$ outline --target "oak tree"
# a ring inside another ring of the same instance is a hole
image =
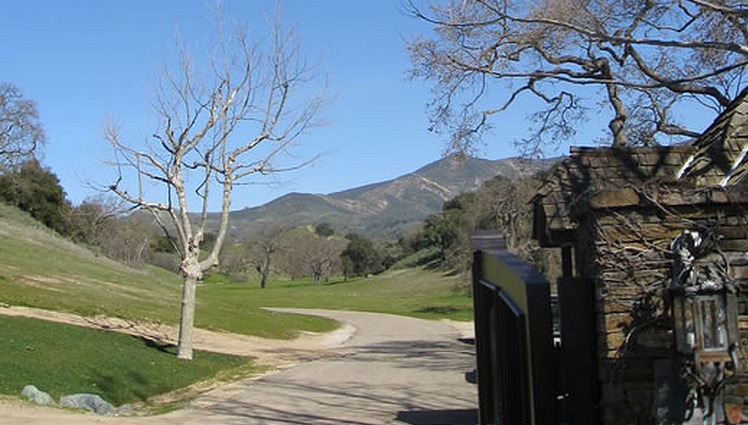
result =
[[[270,274],[276,268],[275,262],[280,252],[287,248],[288,243],[287,239],[287,229],[279,227],[270,227],[262,230],[255,238],[248,240],[246,248],[247,262],[258,274],[260,278],[260,287],[264,289],[267,285]]]
[[[20,164],[15,168],[0,175],[0,201],[13,205],[26,212],[41,223],[63,235],[68,235],[68,219],[71,206],[57,176],[49,169],[42,166],[37,159],[32,158]]]

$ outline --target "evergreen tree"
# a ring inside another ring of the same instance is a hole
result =
[[[56,175],[48,169],[43,167],[35,158],[23,163],[18,170],[9,172],[0,176],[0,199],[9,204],[29,213],[32,217],[61,234],[66,235],[68,230],[68,219],[71,207]]]
[[[371,274],[381,273],[384,269],[382,256],[375,248],[371,240],[357,234],[350,234],[345,237],[349,240],[348,245],[341,255],[341,259],[343,264],[343,271],[346,278],[350,277],[363,276]]]

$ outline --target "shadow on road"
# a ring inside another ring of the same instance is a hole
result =
[[[259,380],[256,386],[251,386],[247,389],[254,392],[253,396],[247,397],[243,394],[230,400],[216,400],[216,404],[205,409],[221,418],[224,425],[253,424],[303,424],[326,425],[348,424],[361,425],[379,425],[392,422],[410,424],[474,425],[477,421],[476,409],[464,408],[448,409],[448,406],[473,405],[474,394],[467,394],[454,386],[442,385],[425,388],[412,382],[367,383],[362,375],[347,381],[323,384],[315,379],[318,373],[300,380],[296,377],[285,379],[284,373]]]
[[[454,370],[460,373],[474,369],[474,349],[470,346],[456,341],[423,341],[413,340],[411,341],[389,341],[357,348],[356,353],[347,357],[360,362],[380,362],[385,361],[393,363],[398,368],[411,368],[425,370]]]
[[[396,419],[407,424],[416,425],[430,425],[434,424],[449,425],[474,425],[478,423],[478,418],[477,409],[464,409],[462,410],[444,410],[422,411],[412,411],[398,412]]]

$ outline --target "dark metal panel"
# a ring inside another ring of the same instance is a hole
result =
[[[481,424],[548,425],[556,423],[555,355],[553,345],[549,285],[539,273],[522,260],[504,251],[477,251],[474,256],[473,273],[473,287],[476,340],[476,355]]]
[[[594,284],[589,280],[578,278],[565,277],[558,280],[558,289],[561,318],[561,355],[560,364],[562,380],[561,387],[565,408],[563,422],[571,424],[587,424],[594,425],[600,423],[599,404],[600,391],[597,376],[597,365],[595,331]]]

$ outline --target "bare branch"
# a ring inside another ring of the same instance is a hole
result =
[[[609,127],[615,144],[657,143],[660,135],[689,135],[699,132],[668,121],[674,114],[663,114],[656,105],[642,108],[635,114],[628,113],[628,106],[647,98],[640,94],[650,91],[683,94],[702,103],[718,105],[717,113],[742,89],[743,75],[748,61],[748,16],[744,6],[708,0],[664,0],[656,2],[619,2],[611,0],[584,2],[573,0],[544,0],[532,3],[519,0],[501,0],[447,1],[446,5],[434,5],[428,14],[411,0],[408,4],[412,16],[434,25],[435,35],[432,39],[417,38],[408,44],[412,62],[411,77],[428,79],[435,83],[434,100],[431,105],[432,129],[448,128],[453,136],[452,145],[462,145],[453,139],[465,137],[468,146],[486,126],[488,117],[507,110],[521,93],[532,93],[545,102],[562,94],[575,92],[574,86],[599,86],[602,101],[611,106],[612,115]],[[535,134],[525,140],[535,140],[550,126],[540,125]],[[630,137],[651,132],[655,133],[645,141]],[[489,84],[499,87],[490,98],[486,95]],[[648,122],[649,129],[644,133],[636,131]],[[472,117],[473,124],[465,125],[465,117]],[[680,109],[678,101],[668,108]],[[505,94],[503,98],[494,96],[496,92]]]
[[[23,162],[41,153],[38,148],[42,147],[46,140],[44,130],[40,122],[36,105],[33,101],[23,98],[21,90],[10,84],[0,82],[0,170],[8,171]]]

